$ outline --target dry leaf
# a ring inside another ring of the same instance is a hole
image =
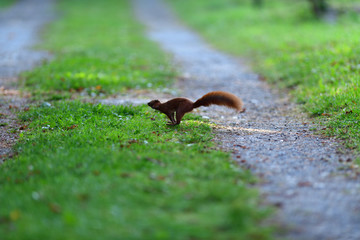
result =
[[[67,127],[67,130],[71,130],[77,128],[79,126],[77,125],[74,124],[74,125]]]
[[[61,209],[59,205],[55,203],[49,203],[49,205],[48,205],[50,210],[54,213],[60,213],[61,211]]]
[[[21,215],[21,214],[19,210],[12,210],[14,211],[10,212],[9,217],[11,221],[15,221],[19,219]]]

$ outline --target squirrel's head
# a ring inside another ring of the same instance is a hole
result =
[[[154,109],[158,109],[158,108],[161,104],[162,103],[158,100],[153,100],[149,102],[148,101],[148,106],[149,106]]]

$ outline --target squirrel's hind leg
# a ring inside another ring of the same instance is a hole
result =
[[[181,105],[180,105],[176,111],[176,124],[180,124],[180,123],[182,119],[185,114],[192,111],[193,109],[193,104],[192,102],[188,102],[188,103]]]
[[[185,114],[185,112],[179,111],[177,111],[176,114],[176,125],[180,124],[180,123],[182,119]]]
[[[175,118],[175,112],[170,113],[166,114],[167,116],[170,120],[169,124],[175,125],[174,124],[176,123]]]

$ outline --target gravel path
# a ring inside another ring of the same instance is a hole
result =
[[[39,41],[38,36],[40,29],[44,24],[52,19],[54,15],[53,6],[53,0],[19,0],[15,5],[5,9],[0,10],[0,141],[0,162],[11,155],[11,147],[16,140],[20,126],[14,113],[14,109],[22,110],[26,107],[27,99],[20,96],[16,88],[18,84],[17,77],[20,72],[31,69],[37,64],[41,63],[45,59],[51,58],[49,54],[43,51],[38,51],[31,48]]]
[[[285,237],[292,239],[337,239],[360,239],[360,184],[358,175],[352,161],[354,156],[338,153],[338,144],[335,140],[316,136],[309,130],[310,126],[307,119],[298,112],[285,98],[271,92],[267,86],[237,60],[223,54],[211,48],[194,33],[180,24],[161,0],[134,0],[135,11],[140,20],[148,27],[149,37],[160,44],[165,50],[172,54],[183,76],[179,86],[183,91],[183,95],[193,100],[210,91],[217,90],[229,91],[241,97],[244,101],[247,110],[245,114],[235,115],[233,111],[218,107],[202,108],[201,114],[207,116],[219,125],[217,132],[217,138],[225,148],[233,152],[233,157],[242,165],[249,168],[263,180],[258,186],[267,202],[278,207],[276,221],[289,229]]]

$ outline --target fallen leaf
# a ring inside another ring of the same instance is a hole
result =
[[[265,76],[261,75],[258,76],[258,77],[260,81],[266,81],[267,78]]]
[[[74,125],[67,127],[67,130],[71,130],[77,128],[79,126],[77,125],[74,124]]]
[[[160,180],[165,180],[167,178],[164,176],[158,176],[157,179]]]
[[[18,129],[21,130],[25,130],[28,126],[29,125],[25,125],[23,126],[22,126]]]
[[[84,90],[84,87],[79,87],[75,89],[77,92],[80,92]]]
[[[119,175],[123,178],[130,178],[132,175],[133,174],[127,173],[122,173]]]
[[[21,215],[20,211],[18,210],[14,210],[10,212],[9,217],[11,221],[15,221],[19,219]]]
[[[249,147],[242,145],[237,144],[233,146],[239,147],[243,149],[249,149]]]
[[[54,203],[49,203],[49,206],[48,204],[50,211],[52,211],[54,213],[59,213],[61,212],[61,208],[58,204]]]
[[[82,194],[78,194],[77,197],[80,201],[85,201],[89,200],[90,197],[89,194],[85,193],[80,193]]]
[[[307,187],[312,186],[312,183],[308,181],[304,181],[302,182],[298,182],[297,186],[302,187]]]
[[[7,108],[12,109],[18,109],[18,107],[13,105],[9,105],[9,107]]]

